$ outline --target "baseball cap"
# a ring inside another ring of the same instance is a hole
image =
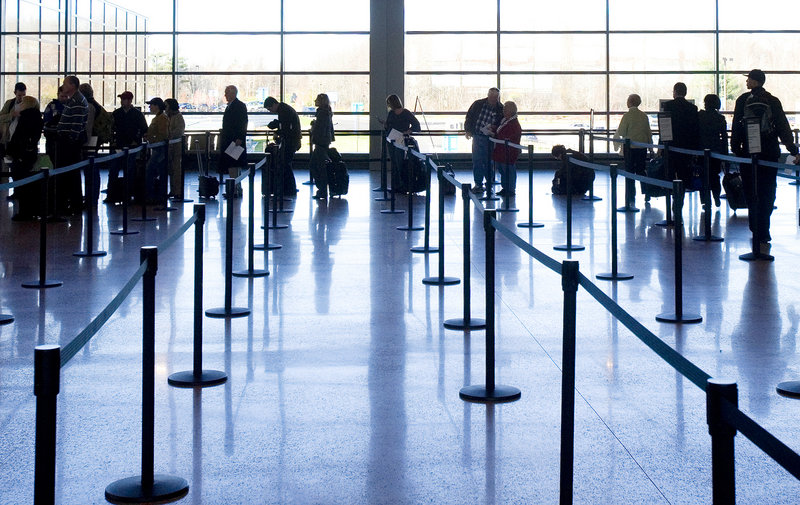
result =
[[[134,97],[133,93],[129,91],[125,91],[117,96],[122,99],[128,99],[132,100]]]
[[[150,100],[146,102],[145,103],[149,105],[157,105],[162,111],[166,108],[165,105],[164,101],[159,97],[155,97]]]
[[[752,79],[761,83],[765,83],[766,78],[765,74],[762,70],[758,69],[754,69],[749,72],[750,73],[744,74],[742,74]]]

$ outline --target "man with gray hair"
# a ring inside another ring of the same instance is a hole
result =
[[[247,106],[237,98],[238,90],[235,85],[228,85],[223,92],[228,105],[223,115],[222,126],[220,133],[219,145],[220,156],[219,167],[222,171],[227,170],[230,177],[234,178],[239,176],[241,167],[245,167],[247,163],[246,142],[246,134],[248,122]],[[236,159],[225,152],[231,144],[246,149]],[[241,185],[238,183],[234,195],[223,195],[227,197],[237,197],[242,195]]]
[[[499,99],[499,88],[491,87],[486,98],[477,100],[470,106],[465,119],[464,127],[467,139],[472,139],[472,151],[473,173],[475,184],[472,190],[475,193],[482,193],[484,190],[483,183],[485,179],[487,186],[494,181],[489,180],[490,154],[490,137],[493,136],[503,117],[503,105]]]

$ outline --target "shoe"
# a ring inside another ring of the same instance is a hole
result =
[[[470,191],[474,194],[481,194],[485,192],[485,190],[483,186],[479,184],[473,187],[472,187]]]
[[[318,190],[313,198],[319,200],[326,200],[328,197],[327,193],[322,191]]]
[[[713,195],[715,205],[718,209],[721,205],[720,195],[719,197],[719,195]]]
[[[767,255],[771,254],[770,253],[771,247],[770,243],[766,242],[760,242],[759,245],[759,250],[760,254]]]

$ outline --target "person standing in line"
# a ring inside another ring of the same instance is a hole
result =
[[[421,131],[421,125],[412,112],[404,107],[398,95],[392,94],[387,97],[386,102],[388,110],[387,117],[384,123],[384,134],[387,135],[394,129],[407,137],[412,133]],[[396,146],[390,150],[390,157],[392,168],[392,188],[398,188],[400,185],[400,174],[404,167],[404,151]]]
[[[475,193],[481,193],[485,191],[483,184],[485,180],[487,185],[492,183],[489,178],[490,142],[489,138],[493,136],[503,117],[503,106],[499,99],[500,90],[493,86],[488,93],[487,98],[476,100],[470,107],[466,115],[464,126],[467,140],[472,139],[472,153],[473,175],[475,184],[471,191]]]
[[[652,144],[652,133],[647,115],[638,108],[641,104],[641,97],[637,94],[630,94],[627,99],[628,110],[622,117],[613,138],[628,139],[634,142]],[[646,175],[647,148],[632,145],[627,155],[631,158],[627,161],[633,173],[642,175]],[[617,151],[623,148],[624,143],[615,141],[614,146]],[[631,182],[630,188],[632,192],[631,198],[635,197],[635,185]],[[645,201],[649,201],[649,196],[645,196]],[[644,184],[642,184],[642,192],[644,193]]]
[[[279,102],[273,97],[267,97],[264,103],[264,107],[274,114],[278,115],[277,119],[270,122],[268,126],[272,129],[277,129],[283,155],[282,161],[284,178],[283,182],[284,188],[284,195],[290,197],[295,197],[297,192],[296,182],[292,167],[294,155],[301,147],[302,132],[300,124],[299,117],[294,108],[285,103]]]
[[[43,127],[42,115],[39,111],[39,102],[31,96],[25,96],[22,100],[16,126],[7,146],[7,153],[12,159],[11,173],[14,180],[19,180],[33,175],[33,168],[38,156],[38,146]],[[15,191],[17,198],[17,213],[11,218],[15,221],[24,221],[33,219],[39,212],[37,206],[41,182],[18,187]]]
[[[112,114],[113,120],[113,147],[118,151],[126,147],[133,148],[139,146],[148,127],[144,114],[137,108],[133,106],[134,94],[128,90],[118,95],[120,102],[120,107],[114,110]],[[124,168],[125,158],[120,158],[118,163],[109,165],[108,185],[113,185],[115,180],[119,179],[119,172]],[[128,161],[129,174],[131,179],[135,178],[136,156],[132,155]],[[117,203],[116,199],[107,199],[103,203]],[[127,181],[128,188],[133,189],[132,181]]]
[[[725,117],[718,112],[722,101],[719,96],[714,94],[709,94],[704,97],[704,110],[698,111],[698,120],[700,139],[700,147],[715,153],[728,154],[728,144],[727,123]],[[721,187],[720,181],[721,163],[720,159],[710,158],[709,163],[709,187],[716,207],[720,207],[721,203],[720,199]]]
[[[155,204],[160,202],[159,197],[166,192],[166,171],[165,167],[166,161],[167,145],[150,149],[150,158],[145,169],[145,193],[144,197],[147,202]],[[144,137],[146,142],[151,144],[169,140],[169,120],[165,112],[165,103],[160,97],[156,97],[146,102],[150,107],[150,112],[154,115]]]
[[[182,199],[183,193],[182,159],[183,149],[183,142],[169,145],[168,150],[169,184],[169,198],[178,199]],[[183,139],[185,131],[185,121],[179,109],[179,104],[175,98],[169,98],[164,101],[166,106],[166,113],[169,121],[168,126],[168,137],[170,140],[179,139]]]
[[[228,104],[223,114],[222,127],[219,140],[220,162],[219,167],[221,171],[227,170],[229,177],[235,178],[239,176],[241,168],[247,165],[246,138],[248,121],[247,106],[237,98],[238,90],[235,85],[227,85],[224,91],[225,98]],[[233,158],[225,152],[231,144],[246,149],[237,158]],[[223,195],[227,197],[242,197],[242,185],[237,183],[234,195]]]
[[[21,82],[17,82],[14,88],[14,97],[7,100],[0,111],[0,162],[5,153],[5,147],[12,135],[11,127],[15,124],[20,113],[22,101],[26,94],[26,85]]]
[[[87,141],[84,145],[85,150],[90,153],[96,154],[101,143],[95,131],[96,120],[104,109],[94,98],[94,94],[92,86],[87,83],[80,83],[79,90],[87,100],[87,118],[86,129]],[[100,187],[100,177],[99,170],[95,170],[93,176],[93,195],[86,194],[87,204],[89,198],[93,198],[92,201],[96,203],[99,199]],[[84,175],[84,185],[88,189],[88,180],[90,168],[88,166],[83,169]]]
[[[758,158],[766,161],[777,162],[780,156],[779,139],[795,158],[795,164],[800,163],[797,146],[795,145],[791,129],[780,100],[765,90],[763,86],[766,80],[765,73],[759,69],[753,69],[747,74],[746,87],[750,90],[736,99],[732,123],[731,150],[737,157],[751,157],[747,133],[747,122],[752,121],[759,125],[761,149]],[[746,165],[741,168],[742,181],[748,202],[748,216],[750,229],[754,234],[754,240],[758,240],[761,253],[769,251],[770,233],[770,221],[776,195],[776,186],[777,168],[759,166],[757,173],[753,174],[752,166]]]
[[[663,111],[670,114],[672,125],[672,133],[673,139],[670,145],[675,147],[687,149],[697,149],[699,145],[699,133],[697,116],[698,110],[696,106],[686,100],[687,88],[683,82],[677,82],[673,88],[673,100],[664,103]],[[688,183],[692,175],[692,156],[684,154],[669,152],[670,171],[676,178]]]
[[[310,169],[317,188],[315,199],[323,200],[327,198],[327,192],[328,182],[326,162],[329,160],[328,152],[331,142],[335,139],[332,119],[333,113],[330,104],[329,98],[327,94],[321,93],[315,98],[316,113],[311,125],[311,139],[313,146],[313,150],[310,162]]]
[[[88,115],[88,103],[85,97],[79,91],[80,82],[77,76],[71,75],[65,77],[62,85],[65,94],[68,98],[56,128],[57,138],[54,164],[56,168],[63,167],[77,163],[82,160],[82,148],[87,141],[86,127]],[[78,214],[83,209],[81,182],[80,174],[76,169],[56,177],[55,183],[57,190],[56,212],[65,215]]]
[[[494,144],[492,158],[498,171],[501,176],[501,184],[502,188],[498,195],[506,197],[514,196],[517,176],[515,163],[519,155],[520,150],[515,147],[507,147],[503,144]],[[521,137],[521,126],[517,117],[517,106],[515,102],[511,101],[507,101],[503,106],[503,118],[497,128],[495,136],[498,140],[508,140],[510,143],[519,144]]]
[[[56,99],[55,97],[45,108],[43,115],[45,143],[45,154],[49,157],[51,166],[55,158],[55,147],[57,138],[56,131],[56,126],[64,109],[64,105],[67,101],[67,97],[63,90],[63,86],[59,86]]]

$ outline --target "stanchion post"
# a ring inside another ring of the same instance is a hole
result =
[[[145,145],[144,151],[145,161],[145,178],[144,187],[141,195],[141,218],[134,218],[131,220],[143,222],[152,221],[156,220],[156,218],[147,218],[147,202],[149,195],[147,189],[146,172],[147,174],[147,166],[152,158],[152,150],[149,145]]]
[[[270,211],[269,203],[271,195],[268,190],[267,193],[262,195],[263,209],[262,221],[263,223],[262,228],[264,231],[264,242],[265,243],[253,246],[255,250],[264,250],[264,251],[280,249],[283,245],[270,243],[269,238],[269,230],[271,227],[269,223]],[[272,171],[270,167],[273,157],[272,153],[267,152],[265,155],[267,157],[267,161],[262,165],[262,187],[263,189],[266,185],[264,181],[268,181]],[[265,267],[267,266],[268,262],[267,256],[265,259]]]
[[[713,236],[711,229],[711,200],[710,177],[711,153],[710,149],[704,149],[703,154],[703,178],[702,197],[704,209],[703,218],[703,223],[704,233],[692,239],[696,241],[704,241],[719,242],[723,241],[723,237]]]
[[[105,493],[107,501],[134,503],[173,501],[188,494],[189,485],[185,479],[166,475],[158,475],[154,474],[155,376],[155,279],[158,267],[158,247],[147,246],[140,249],[140,261],[148,265],[142,280],[143,290],[143,347],[142,370],[142,444],[141,475],[114,481],[106,487]]]
[[[528,214],[529,218],[527,222],[519,223],[516,225],[521,228],[539,228],[544,227],[544,224],[535,222],[533,220],[533,172],[534,164],[533,159],[534,149],[533,145],[527,145],[528,155],[528,198],[529,210]]]
[[[438,275],[426,277],[422,279],[422,283],[428,285],[437,285],[441,286],[458,284],[460,280],[454,277],[446,277],[444,274],[444,261],[445,257],[444,234],[445,223],[444,216],[444,186],[443,165],[437,165],[438,189],[438,238],[439,242]]]
[[[561,430],[560,453],[560,504],[571,504],[573,492],[574,436],[575,401],[574,395],[575,385],[576,347],[576,295],[579,283],[579,261],[567,260],[562,263],[562,288],[564,293],[563,312],[562,376],[561,401]]]
[[[572,169],[570,161],[569,163],[570,156],[566,156],[562,162],[562,164],[566,174],[567,187],[566,194],[566,233],[567,237],[566,244],[554,246],[554,250],[565,251],[580,251],[586,248],[582,245],[572,245],[572,201],[573,197],[572,192]]]
[[[255,219],[254,213],[255,199],[255,167],[250,166],[248,176],[248,229],[247,241],[248,261],[248,269],[235,272],[232,274],[237,277],[261,277],[269,275],[268,269],[255,269],[254,264],[254,253],[255,247],[254,243],[255,225],[254,223]]]
[[[443,325],[446,329],[457,330],[477,330],[486,328],[486,321],[483,319],[471,317],[471,255],[470,210],[470,193],[471,185],[467,183],[462,183],[461,190],[463,209],[463,275],[463,318],[459,319],[449,319],[444,321]]]
[[[386,141],[381,133],[380,139],[381,141],[381,152],[380,156],[381,170],[381,181],[379,187],[373,189],[373,191],[378,192],[384,192],[382,197],[375,198],[375,201],[384,201],[388,200],[387,191],[387,169],[386,156],[387,152],[386,145]]]
[[[140,233],[137,231],[128,231],[128,211],[131,197],[130,192],[131,179],[129,174],[130,152],[130,147],[123,147],[123,167],[122,171],[123,181],[123,191],[122,214],[123,223],[122,224],[122,229],[109,232],[110,234],[117,235],[126,235]]]
[[[398,177],[397,171],[400,170],[400,167],[394,167],[394,156],[389,155],[392,160],[392,182],[391,187],[389,191],[390,195],[389,199],[390,205],[390,209],[384,209],[380,211],[383,214],[399,214],[404,212],[403,210],[399,210],[395,208],[396,202],[396,181]],[[391,153],[394,154],[397,148],[395,145],[395,140],[392,140],[391,143],[392,148]]]
[[[88,161],[86,183],[86,238],[86,247],[85,251],[80,251],[73,254],[73,256],[80,257],[101,257],[106,255],[107,251],[97,250],[93,250],[94,244],[94,223],[95,207],[98,201],[94,196],[95,174],[97,169],[95,156],[90,156]]]
[[[431,159],[431,155],[426,155],[425,164],[425,172],[427,176],[426,182],[425,203],[425,217],[423,246],[414,246],[410,248],[411,252],[420,253],[436,253],[439,249],[436,247],[430,247],[430,228],[431,218],[430,220],[431,208]]]
[[[757,154],[753,154],[751,158],[752,177],[753,185],[752,193],[754,200],[748,207],[748,212],[753,214],[749,222],[754,223],[754,229],[751,236],[751,252],[739,256],[739,259],[745,261],[754,261],[759,260],[770,261],[774,261],[774,257],[767,253],[761,251],[760,237],[762,236],[760,226],[758,184],[759,159]]]
[[[624,206],[617,209],[618,212],[630,212],[632,213],[639,212],[639,209],[635,207],[635,181],[626,177],[625,179],[624,202]],[[623,162],[625,167],[625,171],[629,173],[633,173],[633,168],[631,152],[631,143],[630,139],[625,139],[623,146]]]
[[[618,272],[618,241],[617,239],[618,231],[616,206],[617,202],[617,188],[618,164],[610,164],[610,171],[611,193],[610,217],[611,221],[611,272],[598,274],[595,277],[601,280],[631,280],[634,276],[630,274]]]
[[[34,359],[34,394],[36,398],[35,445],[34,502],[37,505],[55,505],[55,490],[57,399],[60,389],[60,346],[54,345],[40,345],[35,348]]]
[[[672,204],[672,199],[676,197],[668,192],[665,197],[666,204],[665,215],[665,219],[654,224],[656,225],[666,227],[675,225],[672,214],[673,205]],[[670,150],[670,146],[668,142],[665,142],[665,146],[662,152],[662,155],[666,173],[670,179],[675,180],[675,175],[672,169],[670,159],[672,155]]]
[[[495,211],[488,210],[483,213],[484,228],[486,233],[485,247],[486,284],[485,289],[486,306],[485,385],[465,386],[459,391],[460,398],[465,401],[484,403],[498,403],[516,401],[522,396],[519,389],[511,386],[499,385],[495,383],[495,237],[495,229],[492,222],[496,217]]]
[[[40,196],[43,208],[42,211],[42,218],[40,222],[39,261],[39,280],[22,283],[22,288],[39,289],[58,287],[64,284],[61,281],[47,280],[47,216],[49,213],[49,195],[50,173],[50,169],[42,169],[43,177]]]
[[[194,271],[193,345],[193,370],[173,373],[168,378],[168,384],[177,387],[209,387],[224,383],[227,379],[227,375],[223,372],[215,370],[203,370],[202,365],[203,311],[203,233],[206,217],[205,204],[194,204],[194,213],[197,217],[194,228],[195,232]]]
[[[738,388],[735,382],[713,378],[708,380],[706,389],[707,411],[707,421],[711,438],[712,474],[712,504],[717,505],[735,505],[735,449],[734,438],[737,432],[736,428],[725,421],[722,408],[723,402],[727,401],[738,408]]]
[[[510,203],[511,195],[505,195],[504,199],[503,204],[500,209],[495,209],[499,212],[518,212],[519,209],[510,207]],[[511,172],[512,168],[509,162],[510,161],[509,140],[506,139],[504,143],[505,153],[505,169]],[[503,178],[503,174],[501,172],[501,182]],[[511,176],[507,174],[505,177],[510,178]],[[512,170],[516,171],[515,166]],[[516,177],[516,172],[513,176]],[[507,188],[503,188],[504,190]]]
[[[398,226],[396,229],[403,231],[416,231],[423,230],[423,227],[414,225],[413,222],[414,207],[412,186],[414,178],[413,175],[414,170],[412,164],[417,162],[417,158],[413,153],[412,155],[409,147],[404,152],[404,165],[406,174],[407,190],[408,194],[407,199],[407,214],[408,218],[407,225],[403,226]],[[426,185],[426,194],[429,190],[430,186],[429,182],[430,177],[428,177],[428,182]]]

